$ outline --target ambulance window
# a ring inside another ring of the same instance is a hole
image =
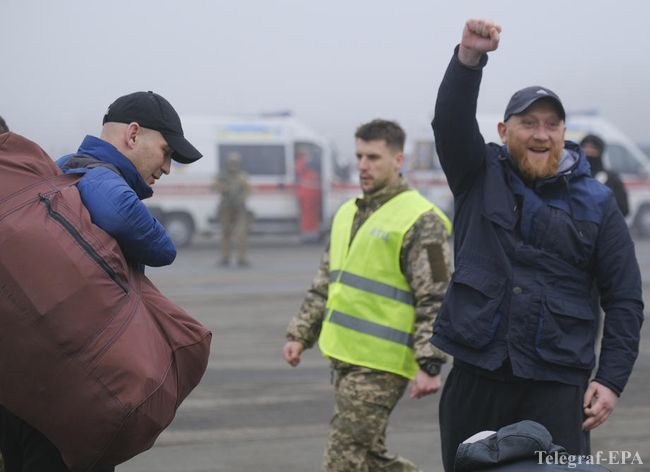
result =
[[[628,174],[638,174],[643,172],[641,165],[637,159],[624,147],[618,144],[610,143],[607,147],[607,152],[609,160],[610,168],[616,172]]]
[[[284,176],[286,172],[285,149],[285,145],[240,145],[231,144],[227,145],[219,145],[218,151],[219,159],[219,169],[224,170],[226,161],[230,155],[237,155],[240,157],[242,170],[250,175],[273,175]]]

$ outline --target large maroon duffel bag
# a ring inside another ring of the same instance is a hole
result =
[[[129,268],[116,241],[92,222],[74,184],[79,177],[62,174],[56,165],[38,145],[14,133],[0,134],[0,403],[43,433],[61,452],[64,460],[73,472],[85,471],[97,465],[116,465],[151,447],[162,430],[171,422],[180,403],[200,381],[208,362],[211,333],[179,307],[164,297],[142,273]]]

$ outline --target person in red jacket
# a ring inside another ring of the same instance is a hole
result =
[[[319,172],[314,168],[313,163],[308,152],[302,151],[298,151],[296,154],[295,166],[298,204],[300,209],[300,234],[302,239],[306,241],[318,240],[320,230],[322,197],[321,177]]]

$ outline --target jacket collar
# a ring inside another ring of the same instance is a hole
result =
[[[409,189],[409,186],[401,174],[397,181],[373,193],[357,198],[356,204],[359,209],[370,209],[375,210],[395,196]]]
[[[77,152],[78,154],[91,156],[97,159],[114,165],[118,170],[127,183],[136,193],[139,199],[144,199],[153,196],[153,189],[146,183],[130,160],[120,152],[111,144],[99,138],[93,136],[87,135],[81,144]]]

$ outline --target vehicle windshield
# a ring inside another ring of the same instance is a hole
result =
[[[250,175],[261,175],[284,176],[286,172],[285,146],[281,144],[223,144],[218,146],[219,166],[219,171],[225,170],[225,163],[230,155],[237,155],[240,159],[240,166],[243,171]]]
[[[607,146],[607,151],[610,168],[617,172],[627,174],[641,174],[644,170],[640,162],[624,147],[616,143],[612,143]]]

